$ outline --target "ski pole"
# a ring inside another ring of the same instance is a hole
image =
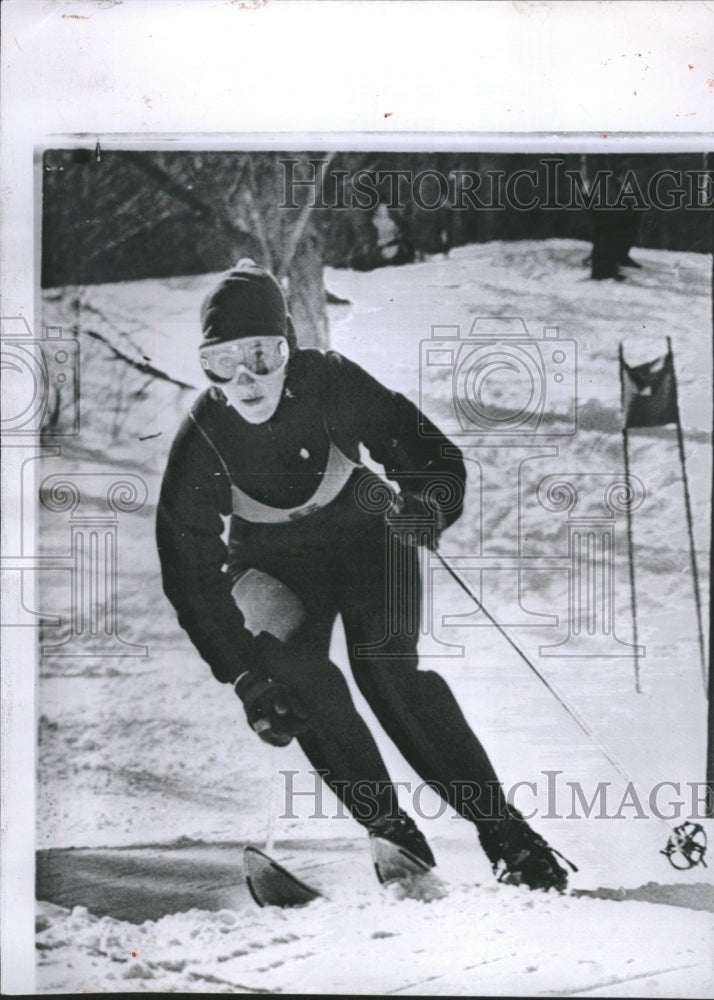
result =
[[[486,608],[459,574],[446,560],[435,545],[433,551],[443,567],[496,628],[522,660],[544,685],[583,732],[629,785],[635,784],[626,770],[598,738],[579,714],[557,690],[553,684],[540,672],[527,655]],[[706,834],[701,825],[690,822],[675,827],[663,817],[657,816],[670,832],[670,837],[664,850],[660,852],[666,856],[672,865],[681,871],[701,864],[706,867],[704,859],[707,848]],[[673,861],[680,854],[685,860],[685,864],[680,866]]]
[[[599,740],[584,720],[533,663],[527,655],[505,630],[476,596],[460,575],[444,558],[436,547],[434,552],[443,567],[497,629],[527,666],[556,699],[562,707],[578,726],[598,749],[626,782],[632,783],[632,780],[624,768],[603,744]]]
[[[270,784],[268,813],[266,824],[265,849],[267,853],[271,853],[274,849],[276,834],[277,807],[278,789],[278,769],[277,748],[273,747],[271,750],[271,757],[272,771]]]

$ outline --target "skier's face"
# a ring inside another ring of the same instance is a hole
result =
[[[207,375],[212,381],[220,383],[228,401],[248,423],[258,424],[268,421],[273,415],[280,401],[284,383],[289,352],[289,345],[286,337],[279,335],[269,335],[239,339],[202,347],[200,351],[201,364]]]
[[[251,372],[243,366],[239,366],[230,382],[223,383],[221,387],[228,401],[246,421],[252,424],[259,424],[270,420],[277,408],[281,398],[286,375],[286,364],[272,373],[259,375]]]

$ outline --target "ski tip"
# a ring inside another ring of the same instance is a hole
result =
[[[426,874],[434,868],[413,854],[407,849],[380,837],[373,837],[370,841],[373,863],[378,880],[382,884],[392,881]]]
[[[380,885],[395,899],[414,899],[423,902],[430,902],[445,898],[449,892],[448,885],[439,876],[436,869],[404,848],[380,838],[373,838],[371,846],[375,872]]]
[[[263,850],[252,844],[246,844],[243,849],[243,857],[244,861],[250,861],[253,855],[254,855],[267,861],[273,861]]]
[[[253,900],[260,906],[296,907],[301,906],[321,897],[321,892],[301,880],[259,848],[249,844],[243,848],[243,866],[246,883]]]

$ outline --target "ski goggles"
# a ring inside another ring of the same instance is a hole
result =
[[[286,338],[282,336],[266,336],[264,337],[246,338],[200,348],[200,362],[209,379],[220,381],[230,381],[235,375],[239,367],[243,367],[253,375],[268,375],[276,372],[286,364],[289,353],[289,346]]]

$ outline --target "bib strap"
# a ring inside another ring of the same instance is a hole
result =
[[[232,511],[235,516],[252,523],[276,524],[298,520],[324,507],[337,497],[348,481],[354,470],[360,466],[345,455],[330,437],[330,444],[327,464],[320,483],[315,493],[305,504],[292,508],[277,508],[266,505],[250,497],[236,486],[231,483],[232,503]]]

